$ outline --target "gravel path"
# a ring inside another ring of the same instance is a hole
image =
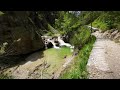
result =
[[[101,33],[98,31],[97,31],[94,33],[92,34],[95,35],[97,38],[92,51],[88,61],[87,67],[89,74],[89,79],[119,79],[120,77],[120,45],[119,45],[113,41],[109,40],[110,39],[105,39],[103,38]]]

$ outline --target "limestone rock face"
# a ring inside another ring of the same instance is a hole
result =
[[[112,32],[110,37],[108,38],[113,39],[115,37],[118,32],[118,30],[117,30],[113,32]]]
[[[104,38],[109,38],[110,36],[110,30],[108,30],[104,32],[103,35]]]
[[[0,17],[0,45],[1,45],[6,42],[7,44],[5,48],[5,54],[10,55],[17,55],[31,53],[32,51],[36,51],[37,50],[42,49],[44,48],[44,44],[39,33],[38,34],[38,29],[37,29],[29,16],[30,16],[30,12],[24,11],[14,11],[10,12],[8,11],[6,12],[2,15]]]
[[[114,38],[115,39],[116,39],[120,38],[120,31],[119,34],[118,32]]]
[[[120,43],[120,31],[115,29],[110,29],[112,30],[108,30],[103,33],[102,34],[103,37],[107,39],[110,39],[118,43],[119,41]]]

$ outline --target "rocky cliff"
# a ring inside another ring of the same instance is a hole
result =
[[[41,38],[41,36],[39,32],[40,32],[40,26],[39,29],[37,24],[36,26],[37,21],[35,23],[35,19],[38,20],[39,21],[38,17],[37,16],[36,14],[35,16],[35,12],[25,11],[5,11],[4,14],[0,15],[0,45],[2,49],[3,45],[5,45],[4,50],[6,55],[13,55],[26,54],[36,50],[42,49],[44,48],[44,44]],[[37,23],[41,24],[40,22]],[[41,27],[42,29],[42,26]]]

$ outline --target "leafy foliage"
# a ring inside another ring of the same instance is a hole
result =
[[[61,32],[65,34],[71,31],[76,29],[79,25],[78,19],[74,14],[67,12],[62,11],[60,12],[59,13],[59,17],[60,18],[56,19],[55,26],[55,28],[59,30],[59,32]]]
[[[77,32],[73,35],[73,39],[72,37],[70,41],[75,47],[77,47],[81,48],[88,40],[90,36],[90,29],[85,26],[83,26],[79,28]]]
[[[116,29],[120,30],[120,12],[118,11],[105,11],[103,12],[102,12],[100,16],[93,22],[93,26],[96,27],[100,28],[102,31],[105,31],[109,29],[118,28]]]
[[[82,11],[79,17],[81,21],[82,26],[83,25],[87,25],[94,21],[97,17],[98,18],[101,13],[100,11]]]

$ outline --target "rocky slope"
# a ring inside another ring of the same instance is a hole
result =
[[[48,30],[48,25],[47,27],[48,21],[52,24],[55,21],[51,21],[50,16],[49,18],[47,14],[52,17],[54,16],[51,16],[51,12],[42,12],[24,11],[3,11],[4,14],[0,15],[0,46],[2,51],[4,51],[1,53],[5,53],[7,55],[17,55],[30,53],[37,50],[42,49],[44,48],[44,44],[42,40],[41,35],[43,32]]]
[[[118,30],[114,29],[110,30],[105,31],[103,34],[102,34],[104,38],[108,38],[116,42],[120,42],[120,32]]]

